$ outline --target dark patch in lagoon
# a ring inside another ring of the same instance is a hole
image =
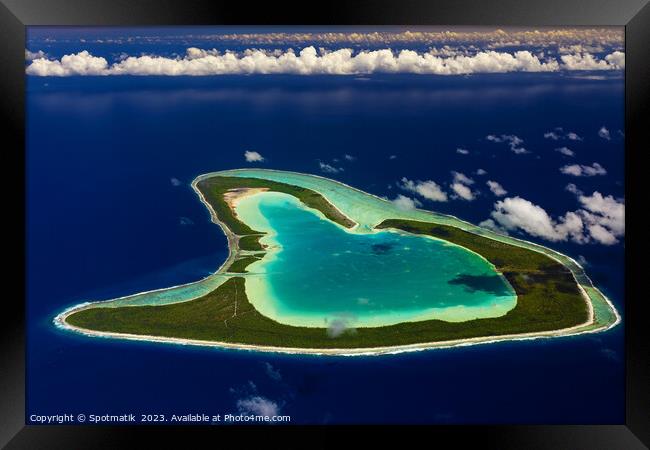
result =
[[[372,252],[377,255],[381,255],[386,254],[391,251],[394,246],[394,244],[390,243],[378,243],[376,244],[372,244],[371,247]]]
[[[462,274],[447,282],[448,284],[465,286],[465,289],[470,292],[481,291],[487,292],[497,296],[503,296],[511,294],[511,292],[500,276],[496,275],[476,275]]]

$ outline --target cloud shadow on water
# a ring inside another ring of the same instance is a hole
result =
[[[482,291],[498,296],[505,296],[511,293],[507,286],[504,282],[502,278],[497,275],[479,275],[461,274],[447,282],[452,285],[463,285],[467,291],[471,292]]]
[[[381,255],[386,254],[390,252],[394,246],[394,244],[390,243],[376,243],[371,246],[371,249],[373,253],[377,255]]]

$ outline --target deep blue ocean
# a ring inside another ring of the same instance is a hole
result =
[[[583,191],[624,196],[623,139],[615,131],[623,128],[623,78],[587,79],[560,73],[456,76],[375,75],[361,78],[332,76],[168,77],[92,77],[44,78],[28,77],[27,108],[27,205],[28,259],[27,414],[102,414],[141,413],[172,414],[237,412],[237,400],[255,395],[271,400],[296,423],[622,423],[624,419],[624,323],[605,333],[563,338],[493,344],[377,357],[316,357],[278,355],[90,338],[55,329],[51,319],[63,309],[82,301],[105,299],[196,280],[217,269],[227,255],[226,239],[188,185],[195,176],[205,172],[252,166],[243,159],[244,150],[256,150],[267,159],[260,167],[320,174],[319,160],[345,169],[328,176],[379,196],[396,197],[400,178],[449,182],[451,169],[471,175],[481,167],[512,194],[531,200],[556,217],[578,207],[575,197],[564,189],[572,181]],[[588,274],[623,314],[624,245],[553,243],[525,236],[575,257],[584,256]],[[489,217],[495,199],[482,181],[477,201],[424,202],[424,206],[477,223]],[[579,133],[585,140],[568,144],[577,155],[569,160],[553,149],[562,145],[542,138],[554,126]],[[595,161],[607,168],[607,176],[576,179],[560,173],[559,167],[568,163],[590,164]],[[516,134],[532,153],[518,156],[501,145],[484,140],[487,134]],[[599,138],[596,132],[604,124],[613,132],[610,142]],[[471,150],[468,156],[456,153],[457,146]]]

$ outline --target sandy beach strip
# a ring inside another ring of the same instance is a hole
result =
[[[65,321],[66,317],[77,310],[72,309],[58,315],[54,322],[58,327],[93,337],[142,341],[157,343],[169,343],[179,345],[187,345],[272,353],[315,355],[350,356],[372,356],[405,353],[410,352],[458,347],[510,341],[518,341],[548,338],[565,337],[601,332],[615,326],[615,323],[592,329],[582,329],[591,324],[580,324],[566,329],[496,336],[490,336],[435,342],[366,348],[303,348],[279,347],[212,341],[180,338],[97,331],[73,326]]]
[[[269,188],[234,188],[236,189],[231,189],[226,192],[223,197],[235,216],[237,218],[236,206],[237,202],[242,199],[247,197],[261,192],[265,192],[269,191]]]

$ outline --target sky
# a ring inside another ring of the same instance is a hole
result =
[[[511,29],[439,31],[400,31],[344,32],[339,31],[298,33],[278,31],[239,33],[199,31],[188,34],[156,33],[147,28],[127,36],[117,32],[95,36],[82,30],[58,31],[56,39],[35,27],[29,35],[26,57],[29,61],[26,74],[38,76],[109,75],[138,75],[201,76],[235,74],[364,75],[376,73],[406,73],[448,75],[484,73],[581,71],[613,71],[625,69],[622,28],[591,29],[587,28],[524,30]],[[108,55],[100,55],[83,48],[85,43],[89,46],[100,44],[153,47],[156,51],[114,52]],[[48,54],[48,45],[55,43],[77,43],[78,51],[60,56]]]

